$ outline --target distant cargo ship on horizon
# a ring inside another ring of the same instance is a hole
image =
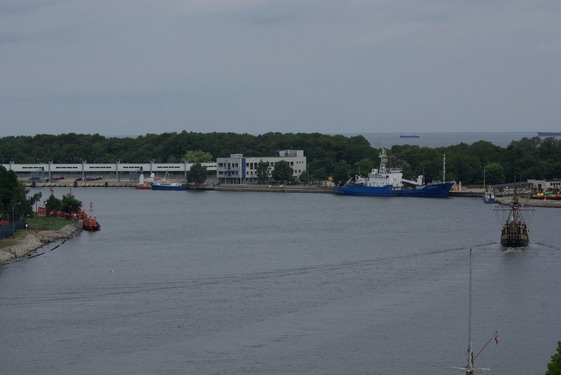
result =
[[[561,132],[537,132],[538,136],[541,137],[561,137]]]
[[[420,135],[412,134],[414,135],[400,135],[400,138],[420,138]]]

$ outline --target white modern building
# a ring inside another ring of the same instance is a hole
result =
[[[269,178],[271,175],[276,163],[282,160],[287,162],[293,170],[293,177],[298,178],[306,169],[306,158],[303,150],[283,150],[277,152],[277,156],[269,157],[244,157],[243,154],[232,154],[227,158],[217,158],[216,168],[217,172],[217,179],[219,184],[246,184],[257,183],[257,167],[260,162],[265,162],[269,164]]]
[[[561,191],[561,179],[557,179],[551,180],[550,181],[546,180],[528,179],[527,182],[532,185],[532,189],[539,192],[555,190],[557,191]]]

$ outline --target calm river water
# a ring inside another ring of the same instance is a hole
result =
[[[0,266],[0,374],[308,374],[423,374],[432,375],[462,373],[448,367],[465,365],[468,327],[468,248],[474,252],[473,339],[476,353],[498,329],[501,343],[489,345],[475,363],[492,369],[492,374],[543,374],[561,336],[561,251],[559,228],[561,209],[537,209],[530,221],[533,242],[528,249],[503,251],[497,242],[501,224],[491,207],[474,198],[425,199],[352,197],[318,194],[141,191],[125,188],[83,188],[72,191],[86,206],[92,199],[103,230],[96,233],[83,233],[41,256]],[[55,189],[59,198],[67,189]]]

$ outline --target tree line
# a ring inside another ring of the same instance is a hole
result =
[[[0,221],[25,221],[26,218],[31,217],[35,214],[35,205],[40,202],[42,195],[41,191],[30,196],[30,190],[19,180],[14,171],[9,171],[0,165]],[[62,196],[62,200],[57,198],[52,193],[46,201],[46,208],[47,212],[54,211],[60,211],[66,213],[77,212],[81,210],[82,206],[82,202],[78,200],[70,193]]]
[[[307,170],[301,177],[302,181],[323,180],[332,177],[336,182],[345,181],[355,175],[365,175],[379,164],[378,151],[362,136],[329,135],[317,133],[283,133],[273,132],[260,135],[242,134],[225,132],[201,133],[183,131],[178,133],[148,134],[136,137],[107,137],[96,134],[78,134],[72,133],[57,135],[13,136],[0,138],[0,159],[2,163],[44,163],[50,161],[57,163],[112,163],[118,161],[125,163],[142,162],[204,162],[235,153],[241,153],[248,157],[273,156],[277,150],[290,149],[303,149],[308,161]],[[390,166],[403,168],[405,178],[414,178],[422,173],[428,181],[443,180],[443,156],[446,155],[446,180],[461,181],[465,184],[482,184],[484,178],[489,184],[532,179],[546,179],[561,178],[561,139],[533,137],[511,142],[507,147],[501,147],[483,140],[470,144],[461,143],[453,146],[433,148],[408,145],[395,145],[389,149]]]
[[[16,174],[12,171],[8,171],[2,166],[0,166],[0,221],[20,221],[27,217],[32,216],[35,203],[39,201],[42,195],[40,191],[28,197],[29,191],[22,183],[18,181]]]

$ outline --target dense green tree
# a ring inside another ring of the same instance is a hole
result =
[[[272,172],[272,176],[275,181],[280,182],[284,182],[289,183],[293,181],[293,170],[290,166],[288,162],[283,160],[277,161]]]
[[[299,182],[308,184],[309,183],[312,181],[311,174],[310,176],[309,170],[304,170],[300,175],[298,178]]]
[[[366,176],[374,167],[374,163],[369,159],[362,159],[354,163],[353,168],[351,172],[352,175],[357,175]]]
[[[442,179],[442,156],[437,150],[426,147],[413,146],[409,145],[405,145],[401,146],[393,146],[391,152],[392,160],[402,166],[405,166],[407,170],[404,170],[404,178],[416,179],[418,175],[422,175],[429,181]]]
[[[310,169],[310,175],[312,179],[312,181],[325,181],[328,177],[328,173],[326,169],[318,166],[319,167],[313,168],[315,169]]]
[[[477,181],[480,175],[481,168],[480,167],[480,160],[476,157],[472,155],[465,153],[467,154],[451,154],[448,159],[447,166],[449,173],[447,176],[447,180],[460,181],[466,182]]]
[[[476,142],[467,147],[467,153],[477,158],[482,165],[488,164],[490,162],[498,160],[500,156],[502,148],[493,144],[490,142],[481,140],[481,141]]]
[[[16,174],[12,171],[8,171],[2,166],[0,166],[0,218],[7,218],[11,216],[12,210],[12,206],[17,203],[15,199],[16,191],[18,187],[18,182]]]
[[[52,212],[60,211],[62,207],[62,201],[54,196],[54,194],[51,194],[47,200],[45,206],[47,213],[54,211]]]
[[[492,163],[485,166],[484,170],[485,174],[485,184],[490,185],[504,183],[505,179],[504,171],[502,166],[498,163]]]
[[[43,193],[39,192],[29,196],[30,190],[25,187],[23,183],[19,182],[14,190],[14,193],[12,201],[14,203],[13,212],[17,218],[21,219],[33,216],[34,212],[33,207],[40,199]]]
[[[214,159],[211,153],[198,150],[194,150],[196,151],[187,151],[185,158],[189,163],[199,163],[212,162]]]
[[[17,180],[16,174],[12,171],[8,171],[2,166],[0,166],[0,218],[22,218],[34,215],[33,214],[33,205],[42,197],[40,192],[34,194],[28,198],[29,191],[22,183]]]
[[[76,212],[80,211],[82,206],[82,202],[81,201],[76,199],[71,193],[62,196],[61,207],[60,211],[67,213]]]
[[[193,164],[187,174],[187,178],[188,182],[196,184],[201,184],[205,182],[207,178],[207,168],[203,166],[199,163],[195,163],[194,166]]]
[[[351,176],[351,167],[345,160],[338,162],[335,166],[335,172],[333,177],[336,184],[340,185],[344,184],[348,181]]]
[[[270,168],[269,163],[265,162],[261,160],[258,164],[256,170],[257,177],[258,181],[258,183],[263,184],[267,183],[269,179],[270,172]]]
[[[551,361],[548,363],[547,368],[545,375],[561,375],[561,341],[558,341],[557,345],[557,349],[556,353],[551,356]]]

